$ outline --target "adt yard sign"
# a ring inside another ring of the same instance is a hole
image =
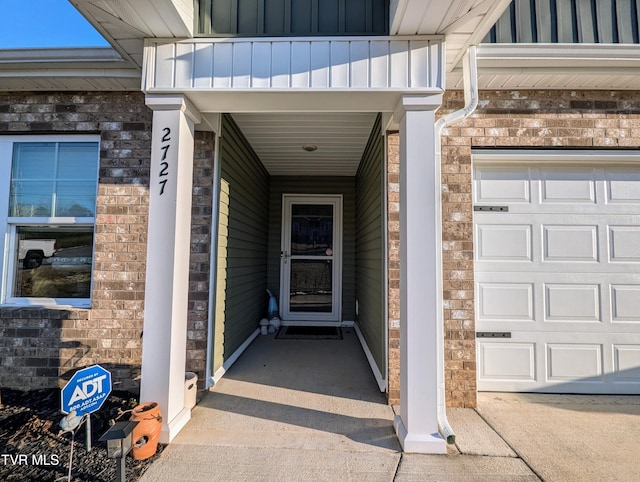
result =
[[[95,365],[76,372],[62,390],[61,394],[62,408],[62,413],[68,413],[75,409],[77,416],[93,413],[98,410],[102,405],[111,391],[111,374],[99,365]]]

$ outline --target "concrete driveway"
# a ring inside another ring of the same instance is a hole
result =
[[[529,467],[533,472],[546,481],[623,481],[640,480],[640,396],[567,395],[496,393],[479,393],[478,413],[481,417]]]

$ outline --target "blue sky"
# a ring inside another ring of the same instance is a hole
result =
[[[109,45],[102,37],[67,0],[0,0],[0,49],[56,47],[83,47],[106,46]]]

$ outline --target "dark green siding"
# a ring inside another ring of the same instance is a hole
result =
[[[282,194],[343,194],[343,257],[342,321],[355,321],[355,177],[311,177],[271,176],[269,203],[269,232],[268,283],[271,290],[279,297],[280,277],[280,258],[282,223]]]
[[[386,373],[386,343],[384,263],[385,252],[384,247],[384,178],[383,174],[384,142],[381,133],[381,120],[379,115],[375,123],[356,176],[356,294],[359,309],[357,320],[363,335],[381,373]]]
[[[493,43],[610,43],[639,44],[640,0],[514,0],[483,41]]]
[[[269,175],[235,123],[230,116],[224,116],[219,155],[221,172],[220,179],[220,195],[218,233],[218,272],[216,290],[215,339],[214,346],[214,371],[220,367],[256,329],[266,310],[268,215],[268,207],[265,202],[269,195]]]
[[[196,36],[254,36],[259,35],[280,36],[347,35],[388,35],[389,11],[389,0],[194,0],[196,9]]]

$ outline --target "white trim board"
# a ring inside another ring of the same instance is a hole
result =
[[[379,388],[381,392],[387,392],[387,379],[383,376],[378,367],[360,329],[358,324],[355,324],[354,327],[357,335],[370,366]]]
[[[260,333],[260,329],[256,329],[242,344],[223,364],[214,374],[207,382],[208,388],[213,387],[225,374]]]

